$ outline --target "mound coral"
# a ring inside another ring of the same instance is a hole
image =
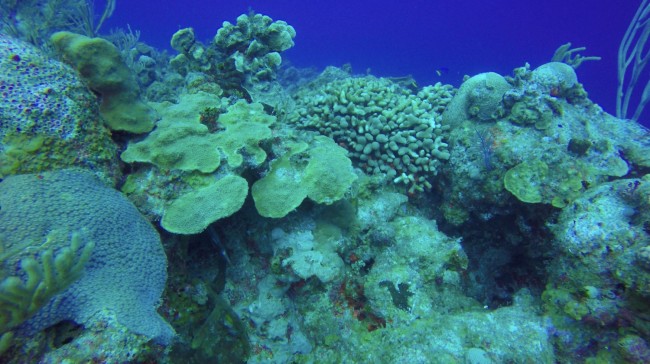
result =
[[[106,187],[90,173],[69,170],[35,175],[10,176],[0,183],[0,234],[3,243],[0,266],[3,279],[0,285],[0,307],[5,313],[6,302],[12,301],[16,291],[31,290],[34,294],[22,296],[30,299],[28,313],[34,315],[20,323],[28,315],[16,316],[11,322],[2,322],[2,331],[14,328],[17,334],[32,334],[64,320],[70,320],[86,325],[91,325],[101,319],[102,312],[107,311],[115,315],[119,323],[133,331],[163,343],[169,343],[174,335],[173,329],[155,312],[166,282],[166,257],[157,232],[119,192]]]

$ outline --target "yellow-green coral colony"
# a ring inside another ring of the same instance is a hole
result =
[[[226,129],[217,135],[216,144],[226,155],[229,165],[233,168],[241,166],[244,161],[243,152],[250,155],[251,165],[258,166],[266,160],[266,152],[259,146],[259,142],[272,138],[272,133],[269,126],[276,122],[276,118],[264,112],[262,104],[258,103],[248,104],[245,101],[241,100],[229,107],[227,112],[219,116],[217,122]]]
[[[133,38],[47,31],[62,62],[53,61],[47,52],[0,33],[0,93],[8,101],[0,104],[0,362],[25,362],[24,356],[47,362],[366,362],[573,362],[566,353],[581,353],[578,362],[650,362],[646,315],[650,293],[650,185],[650,138],[637,123],[612,117],[589,100],[574,71],[583,59],[563,45],[564,62],[517,68],[513,78],[489,72],[466,77],[459,89],[440,83],[419,89],[412,77],[384,78],[352,75],[350,67],[325,69],[320,75],[281,64],[297,33],[291,25],[251,11],[222,26],[210,42],[202,45],[191,28],[177,30],[170,42],[177,55],[166,55]],[[83,326],[72,333],[46,328],[68,319]],[[93,177],[109,175],[108,185],[122,184],[120,193]],[[73,165],[87,171],[60,169]],[[12,6],[35,2],[11,1]]]
[[[196,170],[205,173],[213,172],[219,167],[222,152],[232,169],[241,166],[244,161],[243,152],[251,155],[251,162],[255,167],[266,160],[266,152],[258,146],[259,142],[271,138],[271,131],[268,126],[275,122],[275,117],[265,114],[261,104],[248,104],[243,100],[231,106],[226,113],[220,115],[216,121],[226,129],[212,134],[206,125],[200,123],[200,113],[204,109],[220,105],[220,100],[206,93],[200,92],[195,94],[184,94],[178,104],[165,103],[158,105],[157,109],[163,118],[158,124],[158,127],[141,142],[130,144],[121,157],[126,162],[148,162],[164,169],[176,169],[188,171]]]
[[[317,137],[310,148],[305,151],[301,148],[297,148],[295,153],[289,153],[272,163],[270,172],[264,177],[253,184],[252,195],[257,209],[261,216],[276,218],[283,217],[299,206],[306,197],[318,203],[325,204],[330,204],[343,198],[351,185],[357,178],[352,168],[351,161],[347,158],[345,149],[338,146],[330,139],[325,137]],[[308,162],[305,167],[301,161],[300,153],[305,153]]]
[[[216,171],[221,175],[203,187],[183,194],[168,203],[162,218],[162,226],[170,232],[185,234],[200,233],[211,223],[234,213],[241,207],[248,193],[248,184],[244,178],[238,176],[242,169],[259,167],[267,159],[267,154],[259,143],[272,137],[270,126],[276,122],[276,117],[267,114],[261,104],[241,100],[228,107],[226,112],[220,114],[216,122],[222,128],[211,133],[206,126],[200,123],[201,111],[220,105],[220,100],[206,93],[201,92],[194,94],[184,94],[178,104],[164,103],[155,106],[162,118],[156,129],[140,142],[130,144],[120,157],[127,163],[139,162],[150,163],[164,170],[176,170],[208,174]],[[256,207],[262,216],[279,218],[285,216],[299,206],[307,196],[318,203],[330,204],[342,198],[356,178],[346,151],[327,137],[316,137],[306,153],[310,161],[305,165],[292,163],[292,158],[307,149],[285,141],[286,153],[272,163],[268,174],[253,184],[253,196]],[[223,157],[227,162],[227,168],[219,163]],[[133,180],[128,187],[133,190]],[[210,178],[202,178],[203,184]]]
[[[73,65],[87,82],[90,88],[103,96],[100,111],[108,126],[114,130],[121,130],[134,133],[142,133],[150,131],[153,127],[156,116],[151,108],[140,99],[140,89],[133,73],[123,61],[117,48],[107,40],[100,38],[90,38],[82,35],[69,32],[57,32],[52,35],[51,40],[54,46],[63,56],[65,60]]]
[[[240,209],[243,204],[248,193],[248,183],[244,178],[234,175],[229,175],[208,186],[188,193],[173,201],[167,208],[161,221],[162,227],[171,232],[181,234],[194,234],[202,232],[210,223],[231,215]]]

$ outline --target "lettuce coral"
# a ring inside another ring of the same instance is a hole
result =
[[[200,123],[200,112],[208,108],[219,105],[219,99],[204,92],[193,94],[183,94],[177,104],[166,102],[153,105],[162,117],[156,129],[140,142],[130,143],[126,150],[121,154],[121,159],[127,163],[142,162],[151,163],[163,169],[175,169],[187,171],[200,171],[205,173],[212,172],[219,167],[221,155],[215,146],[217,139],[215,135],[210,133],[208,127]]]
[[[243,204],[248,194],[248,183],[244,178],[234,175],[229,175],[208,186],[186,194],[173,201],[166,210],[162,219],[161,224],[167,231],[179,234],[196,234],[205,230],[210,223],[231,215],[239,210]]]
[[[351,161],[346,155],[346,150],[338,146],[330,138],[320,136],[315,138],[313,145],[305,151],[304,146],[298,147],[272,163],[270,172],[264,177],[253,184],[252,194],[256,207],[261,216],[276,218],[283,217],[300,205],[304,199],[308,197],[318,203],[330,204],[341,199],[348,190],[357,177],[353,171]]]
[[[248,104],[245,100],[241,100],[229,107],[226,113],[220,115],[217,122],[226,129],[216,136],[216,144],[224,153],[227,157],[228,163],[230,167],[235,168],[241,166],[244,161],[244,154],[250,155],[250,164],[254,166],[258,166],[266,160],[267,153],[257,145],[262,141],[271,138],[272,134],[270,127],[276,120],[275,117],[265,113],[262,104],[258,103]]]

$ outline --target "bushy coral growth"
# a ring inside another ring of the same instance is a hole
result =
[[[451,86],[439,84],[428,86],[416,93],[388,79],[369,76],[363,77],[351,77],[331,68],[295,95],[296,108],[288,117],[289,121],[308,129],[313,129],[333,139],[340,145],[348,150],[350,156],[363,171],[369,174],[383,176],[397,184],[404,185],[410,193],[431,189],[433,179],[443,162],[449,158],[445,136],[445,126],[440,123],[440,113],[449,102],[454,91]],[[338,79],[329,80],[331,74],[338,74]]]

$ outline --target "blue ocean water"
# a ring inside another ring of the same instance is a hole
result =
[[[583,0],[570,1],[556,0],[451,1],[429,0],[399,1],[331,1],[323,2],[292,0],[282,1],[220,1],[198,0],[190,3],[146,1],[121,2],[106,27],[122,27],[126,24],[142,31],[142,40],[161,49],[168,48],[171,35],[180,28],[193,27],[199,40],[210,41],[223,21],[234,22],[237,16],[252,10],[289,23],[296,29],[295,47],[286,52],[286,58],[299,67],[339,66],[350,62],[355,73],[364,73],[368,70],[379,76],[414,76],[421,86],[438,82],[460,85],[464,76],[490,71],[505,75],[527,62],[534,68],[549,61],[556,48],[569,41],[575,47],[586,47],[585,56],[601,56],[601,61],[584,63],[578,70],[579,81],[584,84],[590,98],[609,113],[614,113],[618,46],[638,6],[638,1],[623,1],[619,2]],[[435,71],[443,69],[440,77]]]

